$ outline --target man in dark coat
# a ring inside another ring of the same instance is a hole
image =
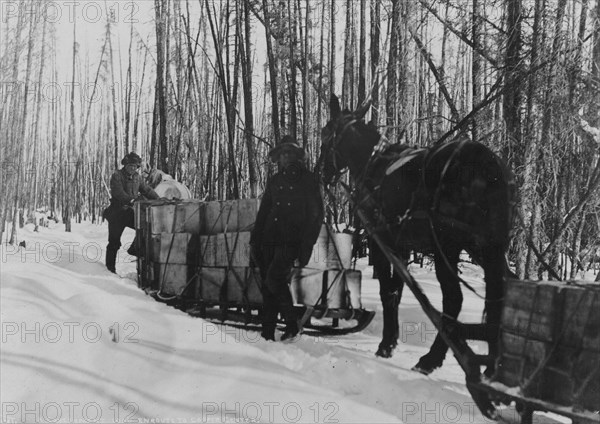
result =
[[[289,136],[285,136],[282,143],[273,148],[269,153],[271,160],[279,164],[279,171],[268,180],[251,236],[252,258],[260,270],[263,282],[262,289],[263,298],[262,337],[268,340],[274,340],[277,316],[280,312],[285,321],[286,329],[280,340],[292,339],[300,332],[289,288],[294,263],[297,259],[299,267],[306,266],[310,258],[313,246],[317,240],[323,218],[323,207],[317,177],[303,166],[304,150]]]
[[[137,171],[140,167],[142,162],[141,157],[134,152],[130,152],[121,161],[123,168],[114,172],[110,178],[111,203],[103,215],[108,222],[109,235],[106,256],[106,263],[107,269],[116,274],[115,266],[117,253],[121,245],[121,236],[125,227],[134,228],[135,221],[134,216],[133,203],[138,197],[139,193],[149,199],[158,199],[159,197],[143,179]],[[131,255],[136,255],[135,239],[128,251]]]

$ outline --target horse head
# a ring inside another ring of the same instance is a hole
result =
[[[373,124],[364,124],[363,118],[370,107],[370,101],[355,111],[341,110],[338,98],[332,94],[330,102],[330,119],[321,131],[322,146],[319,160],[322,166],[322,175],[324,183],[328,185],[334,182],[349,168],[351,173],[355,176],[362,171],[372,153],[374,146],[379,142],[380,136]]]

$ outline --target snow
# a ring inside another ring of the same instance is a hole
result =
[[[409,370],[434,340],[435,331],[409,290],[405,289],[400,310],[401,324],[400,343],[392,360],[374,357],[382,330],[378,285],[364,259],[358,264],[363,273],[363,306],[378,311],[372,324],[361,333],[333,337],[304,335],[295,343],[264,342],[256,332],[215,324],[189,315],[153,300],[137,287],[135,264],[122,248],[117,265],[118,277],[106,270],[103,263],[107,234],[107,225],[73,224],[73,232],[67,234],[60,223],[34,233],[31,224],[19,231],[19,241],[26,240],[26,247],[1,245],[0,309],[2,332],[0,359],[2,422],[147,422],[190,423],[194,422],[351,423],[479,423],[491,422],[480,414],[467,391],[462,370],[450,353],[443,367],[427,377]],[[431,267],[411,269],[435,306],[441,307],[441,295]],[[483,301],[465,289],[462,321],[480,322]],[[465,264],[462,275],[481,295],[484,291],[480,269]],[[126,229],[122,240],[131,242],[134,231]],[[485,353],[485,345],[474,343],[474,351]]]

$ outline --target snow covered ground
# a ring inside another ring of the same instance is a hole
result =
[[[442,368],[427,377],[409,370],[435,338],[435,330],[407,288],[400,308],[401,340],[393,358],[386,360],[373,356],[381,336],[382,322],[377,283],[365,261],[359,264],[363,272],[363,305],[378,312],[373,322],[364,332],[337,337],[316,337],[304,335],[295,343],[287,344],[261,341],[258,333],[211,323],[156,302],[136,287],[135,262],[122,251],[116,267],[120,277],[108,272],[103,265],[107,233],[106,225],[74,224],[72,233],[65,233],[63,224],[33,232],[30,225],[19,231],[19,241],[25,240],[26,248],[1,245],[0,311],[1,315],[0,376],[1,422],[112,422],[219,423],[223,422],[322,423],[491,423],[479,413],[465,386],[463,372],[451,354]],[[440,292],[431,269],[411,268],[436,307],[442,305]],[[481,319],[483,302],[467,290],[461,320],[475,322]],[[463,275],[482,294],[484,289],[479,268],[465,267]],[[558,422],[555,416],[535,415],[535,423]],[[507,421],[514,421],[515,411],[508,409],[502,413]],[[122,240],[129,242],[133,237],[133,231],[127,229]],[[483,344],[473,344],[475,351],[486,352]]]

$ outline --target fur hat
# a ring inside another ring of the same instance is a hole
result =
[[[130,152],[122,159],[121,164],[124,165],[130,164],[141,165],[142,161],[141,157],[134,152]]]
[[[282,139],[281,143],[277,145],[269,151],[269,156],[272,162],[277,162],[280,154],[284,151],[291,151],[295,152],[299,159],[303,159],[305,155],[304,149],[295,141],[293,137],[289,135],[285,135]]]

